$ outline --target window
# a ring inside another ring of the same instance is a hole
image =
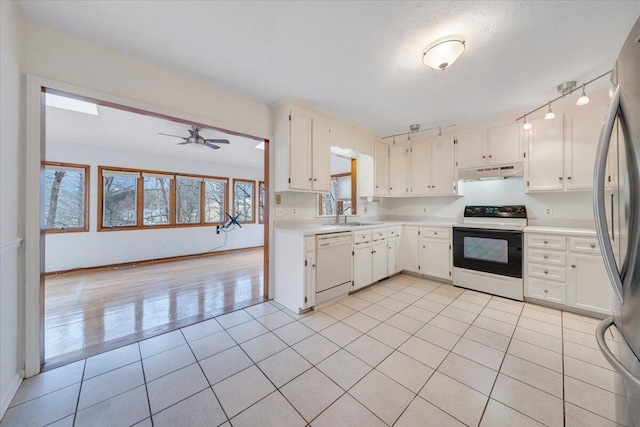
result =
[[[186,177],[177,177],[176,182],[176,191],[177,195],[176,202],[176,224],[200,224],[201,196],[201,186],[202,178]]]
[[[265,203],[266,193],[265,184],[263,181],[259,181],[259,211],[258,216],[259,222],[260,224],[264,224],[265,218]]]
[[[332,175],[331,182],[330,193],[324,193],[319,195],[319,215],[323,215],[336,216],[336,209],[340,212],[346,211],[351,214],[356,214],[356,203],[357,197],[354,184],[351,173],[340,174]]]
[[[171,224],[171,181],[174,175],[170,175],[147,173],[143,173],[143,198],[144,202],[143,221],[144,226],[166,225]]]
[[[233,190],[234,216],[239,214],[238,222],[243,223],[250,223],[254,222],[254,190],[255,182],[247,180],[234,179]]]
[[[119,171],[101,170],[101,175],[103,180],[102,185],[103,196],[102,201],[102,227],[108,228],[121,227],[132,227],[138,224],[137,218],[138,182],[140,176],[140,172]]]
[[[227,179],[220,179],[204,178],[205,194],[205,205],[204,207],[205,223],[215,223],[224,222],[225,218],[227,201]]]
[[[63,163],[46,162],[44,173],[44,221],[43,228],[48,232],[67,232],[88,231],[88,200],[89,166]]]

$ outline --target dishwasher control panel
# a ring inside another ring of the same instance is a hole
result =
[[[353,241],[351,232],[342,232],[340,233],[335,233],[318,235],[316,238],[316,244],[318,249],[331,247],[345,245],[351,245]]]

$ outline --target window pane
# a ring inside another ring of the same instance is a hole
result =
[[[103,227],[134,226],[137,224],[137,178],[129,176],[105,176],[103,179]]]
[[[84,228],[85,212],[85,172],[81,169],[59,168],[47,166],[44,175],[45,184],[44,207],[44,229],[57,229]]]
[[[144,208],[143,225],[149,225],[170,224],[170,219],[171,181],[169,178],[148,177],[144,177]]]
[[[254,184],[249,182],[234,182],[234,209],[235,215],[240,214],[237,221],[245,222],[249,222],[253,221],[253,188]]]
[[[263,182],[259,183],[259,223],[264,223],[264,219],[265,197],[265,186]]]
[[[176,180],[177,200],[177,213],[176,222],[179,224],[191,224],[200,223],[200,187],[201,181],[197,179],[190,179],[180,178]]]
[[[226,184],[223,182],[219,182],[205,181],[205,222],[209,223],[214,222],[223,222],[225,218],[225,210],[226,212],[225,202]]]

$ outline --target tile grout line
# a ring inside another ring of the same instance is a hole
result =
[[[73,416],[72,425],[75,425],[78,411],[80,398],[82,391],[82,386],[84,382],[84,377],[86,369],[87,361],[85,358],[84,363],[83,370],[81,378],[80,384],[76,406]]]
[[[145,389],[145,393],[147,398],[147,402],[149,411],[149,417],[151,424],[152,427],[154,426],[153,414],[152,411],[150,403],[150,398],[147,384],[145,371],[144,366],[144,364],[139,343],[138,342],[137,348],[138,346],[138,350],[140,357],[140,363],[143,376],[143,378]]]
[[[564,318],[563,311],[561,311],[561,333],[562,355],[562,400],[563,422],[563,426],[566,426],[566,402],[565,397],[566,399],[565,368],[565,356],[564,333]]]

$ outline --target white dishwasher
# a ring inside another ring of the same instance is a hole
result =
[[[352,236],[351,232],[343,232],[327,234],[317,235],[316,240],[316,245],[317,249],[316,256],[316,306],[343,295],[348,294],[351,289],[352,279],[351,275],[352,253]]]

